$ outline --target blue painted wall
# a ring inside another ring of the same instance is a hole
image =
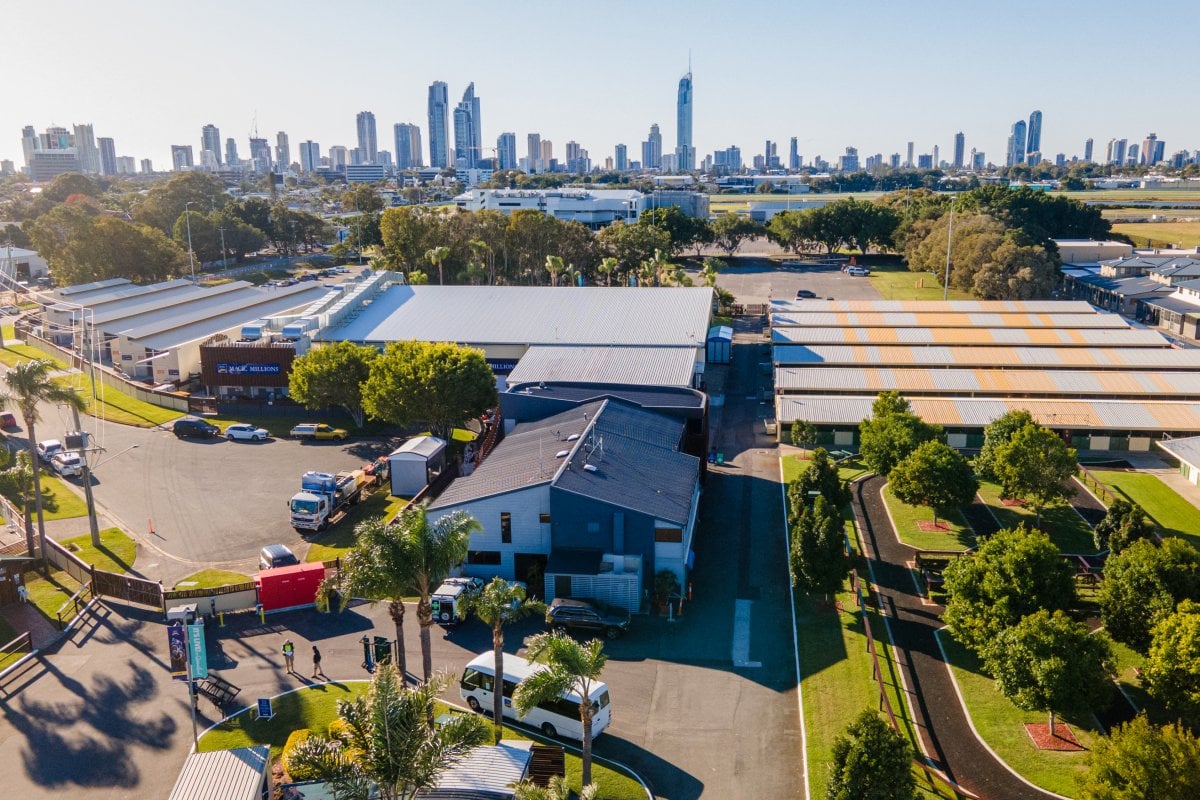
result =
[[[551,487],[550,492],[552,550],[563,549],[591,549],[609,553],[613,552],[613,523],[615,514],[622,514],[624,519],[624,554],[639,555],[643,558],[643,589],[648,588],[655,572],[654,557],[655,518]],[[589,534],[589,523],[595,523],[597,531]]]

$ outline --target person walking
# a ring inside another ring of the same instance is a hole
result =
[[[289,637],[284,643],[282,647],[282,653],[284,658],[286,671],[289,675],[294,673],[294,663],[295,645]]]
[[[329,680],[321,668],[321,663],[322,656],[317,646],[313,645],[312,650],[312,654],[314,669],[312,677],[314,678],[321,677],[322,679]]]

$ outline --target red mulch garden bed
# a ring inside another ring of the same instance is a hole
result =
[[[919,520],[918,522],[918,526],[921,531],[928,532],[934,532],[938,531],[943,532],[949,532],[952,530],[949,524],[941,521],[934,523],[933,521]]]
[[[1019,506],[1025,507],[1026,503],[1024,500],[1012,498],[1008,498],[1001,501],[1003,505],[1008,507]]]
[[[1048,723],[1026,723],[1024,727],[1038,749],[1043,750],[1074,752],[1086,750],[1078,741],[1068,725],[1064,723],[1056,723],[1054,737],[1050,735]]]

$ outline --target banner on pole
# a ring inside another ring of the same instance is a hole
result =
[[[168,636],[169,660],[171,676],[175,679],[186,679],[188,668],[188,649],[185,629],[180,623],[167,628]]]
[[[197,679],[207,677],[208,672],[204,625],[201,621],[187,625],[188,633],[189,655],[192,678]]]

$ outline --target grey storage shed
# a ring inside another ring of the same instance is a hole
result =
[[[192,754],[187,758],[168,800],[262,800],[269,793],[269,747],[264,745]]]
[[[418,436],[410,439],[389,455],[389,461],[391,480],[391,494],[400,497],[411,498],[418,493],[446,468],[446,442],[438,437],[430,436]]]
[[[708,330],[706,341],[706,360],[710,363],[724,364],[730,363],[733,332],[732,328],[728,326],[714,326]]]

